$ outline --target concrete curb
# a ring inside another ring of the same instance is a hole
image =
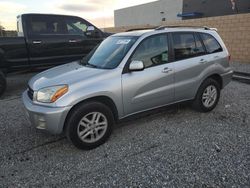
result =
[[[234,71],[234,73],[232,79],[238,81],[245,83],[246,83],[250,84],[250,73],[242,72]]]

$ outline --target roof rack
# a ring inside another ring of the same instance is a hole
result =
[[[187,28],[198,28],[206,30],[210,30],[212,29],[206,26],[185,26],[181,25],[175,26],[170,25],[172,26],[161,26],[154,29],[157,30],[162,30],[168,28],[182,28],[180,27]]]
[[[125,31],[128,32],[132,31],[145,30],[149,30],[156,29],[159,27],[150,27],[146,28],[135,28],[127,30]]]
[[[175,26],[177,25],[172,25],[168,26],[159,26],[155,27],[141,28],[135,28],[127,30],[125,31],[128,32],[132,31],[147,30],[153,30],[151,29],[158,30],[163,30],[169,28],[194,28],[198,29],[211,30],[218,31],[217,28],[210,28],[206,26],[191,26],[179,25]]]

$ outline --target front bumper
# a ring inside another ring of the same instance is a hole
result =
[[[27,91],[25,91],[22,96],[22,99],[26,110],[26,114],[28,117],[32,125],[33,125],[38,129],[46,130],[47,131],[53,134],[61,134],[63,131],[64,123],[66,119],[66,117],[71,108],[72,107],[58,107],[60,108],[42,106],[40,105],[34,104],[28,96]]]
[[[229,84],[232,79],[233,75],[233,70],[228,71],[227,73],[221,74],[222,80],[222,88],[223,88],[228,84]]]

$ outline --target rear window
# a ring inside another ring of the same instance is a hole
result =
[[[200,35],[202,39],[208,53],[214,53],[223,51],[222,48],[216,39],[212,36],[210,34],[200,33]]]

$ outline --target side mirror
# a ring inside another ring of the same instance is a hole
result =
[[[94,36],[95,34],[95,30],[94,26],[88,26],[86,30],[86,35],[89,36]]]
[[[144,63],[142,61],[138,61],[134,60],[136,61],[132,61],[129,66],[129,70],[132,71],[140,71],[144,70]]]
[[[94,26],[88,26],[87,29],[87,31],[94,31],[95,30]]]

